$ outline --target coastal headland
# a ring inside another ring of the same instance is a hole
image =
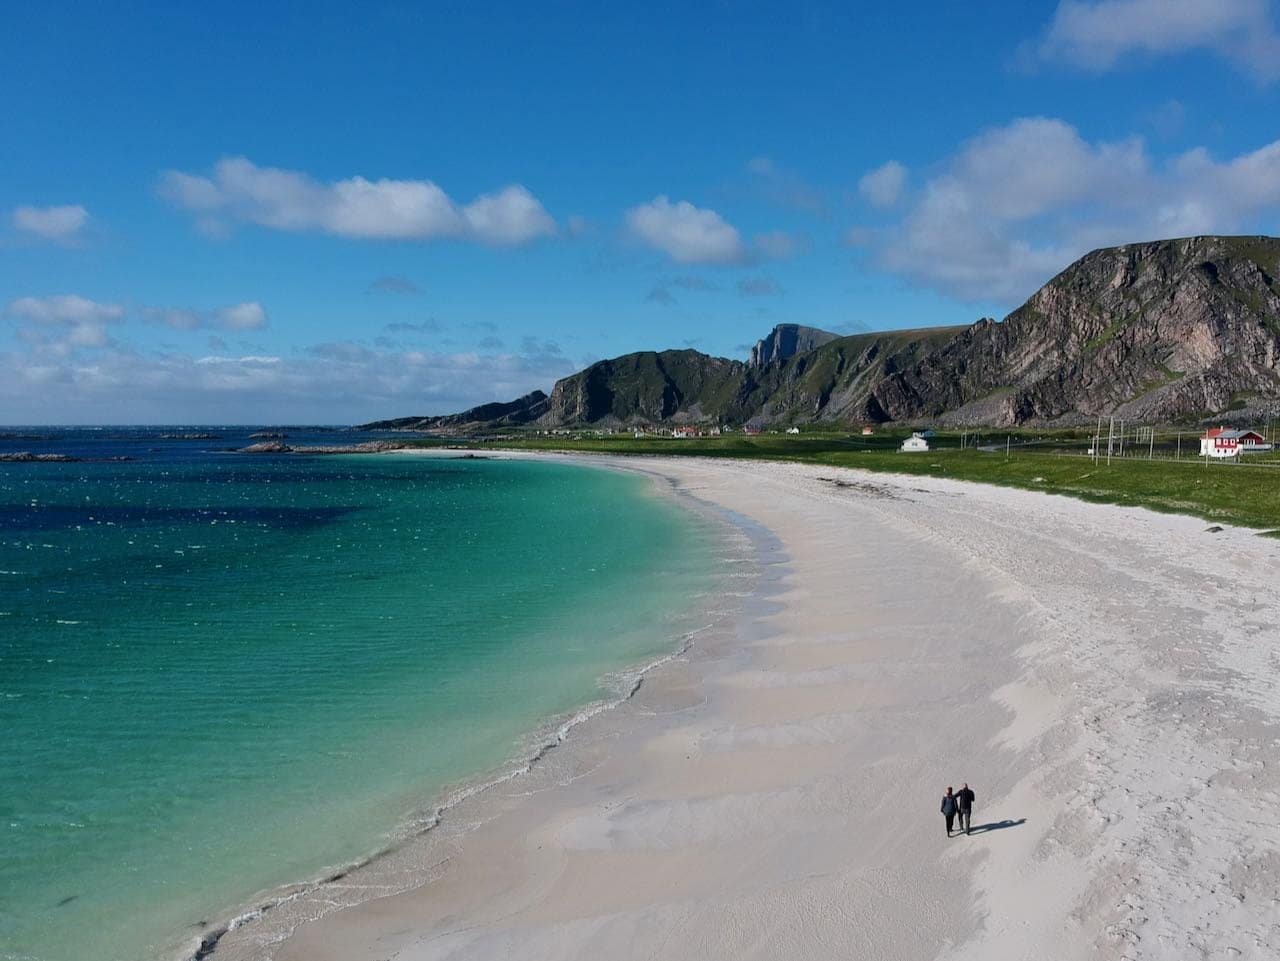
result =
[[[721,513],[754,545],[736,596],[708,601],[728,614],[681,655],[652,671],[629,700],[585,724],[531,771],[459,804],[437,831],[278,908],[275,918],[234,929],[219,942],[214,958],[330,959],[651,958],[1097,958],[1265,957],[1280,937],[1280,831],[1271,815],[1280,780],[1268,757],[1280,737],[1280,694],[1275,683],[1280,543],[1240,528],[1208,529],[1203,521],[1010,489],[807,465],[646,458],[598,460],[604,466],[644,471],[676,496]],[[938,808],[943,789],[965,781],[977,791],[972,836],[946,838]]]

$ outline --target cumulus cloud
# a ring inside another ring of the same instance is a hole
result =
[[[1099,72],[1109,70],[1132,55],[1162,56],[1204,49],[1224,57],[1263,83],[1280,79],[1280,36],[1272,25],[1268,0],[1062,0],[1040,43],[1024,50],[1032,59],[1069,64],[1087,70]]]
[[[55,357],[64,357],[86,348],[100,348],[112,343],[105,325],[124,319],[126,313],[125,308],[118,304],[96,302],[76,295],[59,295],[42,298],[26,297],[11,301],[4,310],[4,315],[18,323],[17,337],[40,354]]]
[[[526,188],[513,184],[464,204],[456,203],[440,186],[429,180],[368,179],[358,176],[326,184],[297,171],[259,167],[245,157],[219,160],[209,178],[171,170],[162,175],[159,194],[175,206],[196,214],[202,230],[215,232],[230,222],[248,223],[290,232],[317,232],[356,239],[401,240],[467,240],[497,246],[516,246],[556,233],[556,222]]]
[[[885,209],[892,207],[898,202],[906,183],[907,169],[897,161],[890,160],[881,166],[865,174],[859,181],[859,191],[866,200],[876,208]]]
[[[1096,247],[1142,240],[1257,229],[1261,215],[1280,209],[1280,141],[1226,161],[1218,161],[1200,148],[1161,164],[1153,161],[1141,139],[1089,142],[1063,120],[1027,117],[983,133],[966,143],[909,199],[902,219],[886,228],[860,236],[878,265],[916,282],[965,299],[1009,302],[1025,296],[1074,259]]]
[[[89,219],[88,211],[82,206],[74,205],[39,207],[22,205],[15,208],[11,218],[14,227],[20,231],[55,243],[72,244],[80,239]]]
[[[96,302],[77,295],[58,295],[46,297],[25,297],[14,300],[6,308],[6,314],[13,318],[45,324],[103,323],[122,319],[127,311],[120,304]]]
[[[799,248],[799,241],[788,233],[777,231],[755,235],[750,245],[745,242],[740,232],[717,212],[707,208],[699,208],[686,201],[672,203],[666,195],[660,195],[650,202],[626,211],[626,224],[632,237],[649,247],[664,253],[675,263],[724,265],[747,263],[763,259],[783,259],[794,255]]]
[[[267,323],[266,311],[258,302],[248,302],[208,311],[185,307],[132,306],[96,301],[74,294],[41,297],[23,297],[12,301],[3,309],[3,316],[18,323],[18,336],[28,343],[56,346],[64,353],[76,348],[105,346],[108,342],[105,326],[133,319],[163,325],[175,330],[190,331],[208,327],[219,327],[226,330],[241,331],[262,329]],[[61,328],[54,333],[49,328]]]
[[[627,210],[626,223],[633,236],[650,247],[666,254],[677,263],[727,264],[739,262],[746,257],[746,249],[739,231],[713,210],[697,207],[686,201],[671,203],[667,196],[660,195],[650,202]]]
[[[216,327],[233,331],[259,330],[267,326],[266,310],[258,302],[246,302],[210,310],[202,310],[186,307],[172,307],[144,306],[138,308],[139,315],[145,320],[179,330],[187,331],[210,327]]]
[[[258,302],[245,302],[235,305],[219,309],[215,313],[216,321],[225,329],[237,331],[258,330],[267,326],[267,317],[264,309]]]

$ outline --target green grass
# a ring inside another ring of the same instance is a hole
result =
[[[1208,521],[1269,530],[1280,528],[1280,465],[1271,457],[1241,462],[1206,462],[1195,456],[1197,432],[1189,431],[1181,461],[1169,455],[1158,459],[1116,458],[1110,466],[1083,456],[1091,431],[983,432],[983,443],[1000,443],[1011,433],[1014,445],[1039,438],[1035,445],[991,453],[959,448],[959,433],[946,432],[931,442],[935,449],[923,454],[904,454],[897,450],[907,431],[879,432],[870,437],[833,432],[809,432],[796,436],[770,432],[752,438],[736,432],[717,438],[675,439],[622,436],[570,438],[533,435],[490,442],[474,440],[471,445],[482,448],[592,452],[628,455],[652,454],[798,462],[910,475],[928,475],[1055,493],[1094,502],[1119,504],[1199,517]]]

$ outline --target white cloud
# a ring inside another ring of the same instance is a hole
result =
[[[4,310],[10,317],[42,324],[69,324],[100,323],[119,320],[125,316],[125,308],[118,304],[100,303],[75,295],[59,295],[42,298],[25,297],[14,300]]]
[[[421,350],[371,349],[365,345],[342,342],[322,345],[295,355],[150,353],[109,344],[89,355],[66,353],[47,344],[31,344],[27,350],[0,351],[0,410],[11,423],[60,422],[91,423],[108,421],[145,423],[310,422],[350,423],[403,415],[453,412],[496,399],[513,399],[535,388],[549,389],[554,380],[580,366],[543,341],[527,345],[520,351],[437,353]]]
[[[802,245],[796,237],[783,231],[773,231],[756,235],[748,246],[737,229],[714,210],[697,207],[686,201],[672,203],[666,195],[660,195],[649,203],[632,208],[626,212],[625,219],[630,234],[645,245],[664,253],[674,262],[684,264],[740,264],[769,259],[785,259],[795,255]]]
[[[71,244],[78,240],[89,219],[88,211],[82,206],[74,205],[39,207],[25,206],[16,207],[12,214],[12,224],[19,230],[56,243]]]
[[[431,180],[370,180],[359,176],[331,183],[321,183],[301,172],[259,167],[244,157],[222,159],[208,178],[171,170],[163,174],[158,192],[174,205],[200,215],[196,220],[202,232],[214,236],[226,231],[228,222],[250,223],[274,229],[295,232],[317,232],[357,239],[408,240],[460,239],[498,246],[514,246],[556,233],[556,224],[540,203],[524,186],[512,185],[461,206]]]
[[[740,233],[714,210],[699,208],[684,200],[672,204],[666,196],[660,195],[651,202],[629,209],[626,214],[626,222],[632,234],[646,245],[663,252],[677,263],[735,263],[744,259],[746,252]]]
[[[965,144],[910,199],[900,221],[874,233],[860,231],[855,239],[866,244],[878,266],[963,299],[1012,302],[1025,296],[1079,256],[1099,246],[1207,233],[1227,233],[1259,229],[1261,216],[1280,209],[1280,141],[1224,162],[1215,161],[1204,149],[1192,150],[1162,165],[1152,161],[1141,138],[1115,142],[1088,142],[1065,121],[1028,117],[985,132]]]
[[[891,160],[866,174],[859,180],[859,191],[875,208],[886,209],[896,204],[899,199],[906,184],[907,170],[903,165],[896,161]]]
[[[117,303],[103,303],[72,294],[43,297],[23,297],[10,302],[3,310],[5,316],[27,326],[72,328],[61,336],[67,346],[76,347],[102,346],[107,342],[103,324],[125,321],[131,317],[159,324],[178,330],[189,331],[211,326],[237,331],[259,330],[267,326],[266,310],[258,302],[247,302],[207,311],[184,307],[136,306],[129,308]],[[51,335],[32,333],[27,327],[27,340],[51,343]]]
[[[281,358],[275,356],[255,355],[249,355],[237,357],[220,356],[210,355],[195,360],[195,364],[204,365],[234,364],[243,365],[272,365],[281,363]]]
[[[1222,56],[1262,81],[1280,79],[1280,37],[1272,25],[1267,0],[1062,0],[1040,44],[1032,49],[1032,58],[1052,62],[1064,62],[1090,71],[1107,71],[1135,54],[1151,56],[1172,55],[1194,50],[1207,50]]]
[[[215,311],[215,316],[220,325],[229,330],[242,331],[263,329],[267,324],[266,312],[258,302],[246,302]]]
[[[266,310],[258,302],[245,302],[239,304],[208,310],[204,310],[187,307],[167,307],[145,306],[138,309],[138,314],[147,321],[164,325],[176,330],[190,331],[210,327],[220,327],[227,330],[242,331],[264,329],[267,325]]]
[[[555,223],[535,197],[522,186],[507,186],[497,194],[483,195],[462,209],[467,225],[469,235],[485,243],[502,246],[516,246],[538,237],[555,233]]]
[[[74,323],[66,336],[66,346],[73,348],[96,348],[106,346],[110,341],[105,329],[100,323]]]

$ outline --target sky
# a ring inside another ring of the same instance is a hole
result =
[[[970,4],[748,3],[227,3],[0,3],[0,424],[355,423],[383,417],[440,413],[519,396],[599,359],[633,351],[686,347],[737,358],[777,323],[804,323],[841,333],[952,324],[1005,315],[1076,257],[1100,246],[1205,233],[1280,234],[1280,0],[1075,0]]]

